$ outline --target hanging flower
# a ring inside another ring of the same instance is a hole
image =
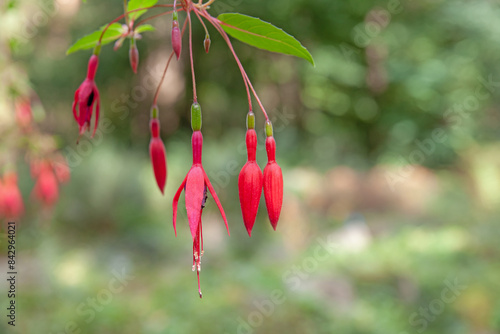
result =
[[[178,202],[183,189],[185,192],[185,199],[187,215],[191,233],[193,238],[193,265],[192,269],[197,272],[199,292],[200,299],[202,296],[199,275],[201,268],[201,258],[203,254],[203,248],[202,225],[201,217],[207,198],[207,187],[212,195],[219,209],[226,226],[229,235],[229,231],[226,216],[218,197],[203,168],[202,163],[202,155],[203,137],[201,131],[201,108],[198,103],[194,103],[191,108],[193,133],[192,138],[192,144],[193,164],[186,177],[175,194],[173,201],[173,225],[175,233],[177,236],[176,226],[177,210]]]

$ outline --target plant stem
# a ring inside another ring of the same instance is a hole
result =
[[[105,28],[103,30],[99,39],[98,44],[100,45],[102,41],[102,39],[105,33],[113,23],[115,23],[122,19],[129,14],[135,12],[143,10],[146,10],[154,8],[163,8],[168,7],[170,8],[174,6],[172,5],[153,5],[155,6],[146,7],[133,10],[129,11],[127,11],[107,24]]]
[[[153,106],[157,105],[157,101],[159,96],[160,89],[163,83],[166,76],[167,71],[171,61],[174,54],[174,52],[173,50],[169,57],[163,73],[162,77],[156,90],[153,102]],[[188,21],[185,21],[181,32],[181,36],[184,35],[185,30],[187,22]]]
[[[199,12],[196,8],[195,6],[193,9],[193,10],[196,15],[197,16],[205,31],[206,35],[206,36],[210,37],[208,30],[204,22],[200,16]]]
[[[138,26],[146,22],[154,19],[164,15],[172,14],[175,11],[173,10],[171,11],[169,11],[158,14],[155,15],[142,20],[137,23],[136,26]],[[181,11],[184,9],[180,9]]]
[[[124,13],[128,12],[127,11],[127,0],[123,0],[124,9]],[[127,15],[126,14],[125,18],[127,26],[129,26],[129,16]]]
[[[258,103],[266,119],[269,120],[267,113],[250,80],[247,75],[242,64],[238,57],[226,32],[223,30],[218,21],[205,11],[204,10],[203,14],[212,24],[217,29],[228,45],[240,69],[245,85],[247,89],[247,93],[249,101],[250,111],[252,110],[251,98],[249,88],[249,86]]]
[[[189,25],[189,47],[190,59],[192,76],[193,88],[193,99],[196,104],[197,101],[197,97],[196,84],[194,68],[193,54],[192,47],[192,29],[191,18],[190,14],[191,8],[187,8],[187,17]]]

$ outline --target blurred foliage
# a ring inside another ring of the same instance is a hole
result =
[[[230,220],[231,237],[227,237],[213,201],[209,200],[204,218],[205,254],[201,276],[204,300],[197,299],[196,276],[191,270],[191,241],[184,212],[181,208],[177,239],[171,228],[171,198],[191,164],[189,114],[191,80],[186,55],[171,67],[160,98],[162,137],[166,143],[169,174],[164,198],[156,188],[147,152],[149,111],[154,89],[143,88],[159,77],[170,50],[170,18],[162,17],[152,22],[158,30],[146,33],[138,43],[141,58],[137,77],[129,69],[127,45],[115,53],[110,45],[103,49],[97,79],[108,130],[76,145],[77,128],[70,110],[73,94],[84,77],[90,51],[64,56],[71,43],[122,13],[121,1],[55,1],[27,1],[3,1],[0,22],[1,32],[10,34],[9,52],[25,68],[47,114],[41,126],[55,135],[72,168],[72,182],[63,189],[60,202],[51,214],[32,205],[19,223],[18,242],[20,268],[18,326],[7,333],[72,333],[72,321],[84,333],[392,333],[500,333],[499,246],[500,188],[499,101],[500,7],[493,1],[440,0],[436,1],[216,0],[211,14],[236,11],[271,22],[299,39],[312,53],[317,67],[298,59],[264,52],[234,41],[234,47],[275,123],[278,158],[285,176],[285,202],[277,233],[271,231],[263,201],[251,240],[245,233],[237,198],[237,175],[245,160],[244,136],[247,107],[244,86],[233,58],[213,28],[211,52],[206,56],[203,48],[204,30],[194,23],[195,64],[200,102],[204,111],[205,169],[212,179]],[[121,291],[105,298],[115,271],[125,268],[133,277]],[[20,186],[26,199],[33,184],[27,168],[20,167]],[[450,300],[449,286],[457,280],[463,288]],[[257,160],[263,167],[266,156],[261,142]],[[331,254],[322,247],[329,239],[334,246]],[[105,301],[90,309],[88,298]],[[28,25],[34,36],[22,38]],[[257,124],[265,123],[256,108]],[[269,304],[278,293],[280,302]],[[35,17],[45,12],[46,21]],[[2,238],[0,250],[7,249]]]

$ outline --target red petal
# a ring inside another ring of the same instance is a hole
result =
[[[94,101],[96,101],[96,109],[95,122],[93,134],[92,133],[92,138],[94,137],[98,124],[100,112],[100,97],[99,92],[96,86],[94,84],[94,92],[95,96],[94,97]],[[92,112],[92,109],[89,111]],[[93,107],[92,105],[91,108]]]
[[[269,218],[272,225],[275,230],[278,222],[282,206],[283,198],[283,178],[281,169],[276,162],[271,162],[267,164],[264,170],[264,192],[267,209]]]
[[[158,187],[163,195],[166,182],[167,175],[166,154],[164,145],[160,138],[152,138],[150,142],[149,151],[154,173]]]
[[[72,108],[75,120],[78,122],[79,122],[77,112],[76,107],[78,103],[79,95],[80,88],[78,88],[75,93],[73,104],[72,103]]]
[[[180,196],[180,195],[186,184],[187,179],[187,175],[186,177],[181,184],[173,198],[173,225],[175,234],[177,237],[176,229],[176,225],[177,209],[178,203]]]
[[[251,232],[254,225],[257,213],[262,192],[263,182],[263,175],[261,169],[255,161],[250,161],[245,164],[240,173],[238,183],[240,204],[242,212],[244,224],[250,237],[251,236]]]
[[[202,210],[202,206],[205,195],[205,188],[204,173],[201,167],[197,166],[193,166],[188,173],[186,182],[185,195],[186,207],[189,224],[193,239],[196,238],[199,224],[200,222]]]
[[[203,169],[203,173],[206,184],[219,209],[220,212],[225,223],[228,234],[229,235],[230,235],[227,221],[225,213],[222,206],[214,189],[210,182],[210,181],[204,170]]]

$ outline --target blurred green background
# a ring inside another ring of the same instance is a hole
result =
[[[500,6],[495,1],[437,0],[429,1],[217,0],[209,11],[214,14],[237,11],[274,23],[300,40],[315,57],[316,68],[302,60],[258,50],[235,41],[234,46],[274,122],[278,161],[284,171],[285,189],[284,204],[277,232],[269,225],[263,198],[252,238],[245,232],[238,201],[237,176],[246,159],[244,140],[247,103],[243,82],[236,65],[222,39],[212,30],[212,47],[208,56],[203,49],[204,32],[198,23],[194,24],[195,63],[200,102],[204,112],[204,164],[227,213],[231,234],[229,238],[211,196],[204,214],[205,253],[200,274],[204,299],[198,299],[196,276],[191,270],[192,246],[182,196],[176,239],[171,224],[171,199],[191,165],[189,113],[192,96],[186,42],[182,59],[172,63],[159,100],[163,139],[167,148],[168,177],[165,197],[157,190],[148,156],[149,112],[156,83],[170,51],[170,17],[161,17],[151,22],[157,29],[138,42],[140,57],[139,73],[133,76],[128,59],[128,44],[115,53],[110,45],[103,48],[96,81],[100,90],[103,124],[95,139],[84,138],[76,146],[77,126],[70,111],[74,92],[84,78],[90,51],[65,56],[65,51],[75,40],[122,14],[121,0],[0,1],[1,63],[23,67],[45,111],[39,126],[56,137],[60,149],[70,162],[72,180],[61,188],[60,202],[50,212],[29,200],[34,182],[21,158],[18,162],[20,185],[28,212],[19,222],[17,241],[19,267],[16,328],[6,326],[6,292],[1,293],[1,333],[312,333],[385,334],[500,333],[500,226],[500,138],[498,109],[500,82]],[[263,116],[255,107],[260,141],[257,161],[264,168]],[[2,237],[0,250],[5,255],[6,243]],[[6,273],[6,255],[0,267]]]

